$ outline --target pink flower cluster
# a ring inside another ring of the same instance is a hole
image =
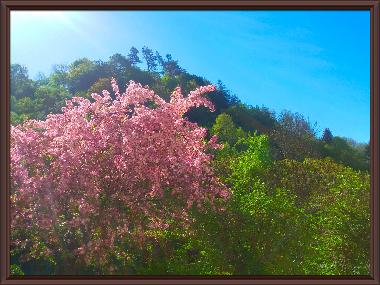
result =
[[[214,175],[210,164],[211,156],[207,150],[219,147],[214,136],[208,143],[205,138],[207,130],[187,120],[183,115],[192,107],[205,106],[213,110],[212,103],[202,95],[215,89],[212,85],[198,88],[185,97],[181,93],[181,89],[177,88],[172,94],[170,102],[166,102],[149,89],[131,81],[127,87],[125,93],[121,94],[114,78],[111,82],[116,99],[112,100],[109,91],[103,91],[102,95],[92,94],[93,101],[78,97],[68,100],[62,114],[49,115],[45,121],[30,120],[21,125],[11,127],[11,153],[12,229],[37,228],[46,245],[53,250],[60,247],[66,247],[73,250],[78,256],[85,255],[89,258],[100,255],[113,247],[114,243],[134,230],[145,226],[165,228],[169,216],[173,219],[185,219],[188,208],[194,204],[201,205],[205,200],[213,202],[215,198],[227,198],[230,192]],[[169,209],[157,203],[167,191],[184,203]],[[73,239],[62,245],[62,232]]]

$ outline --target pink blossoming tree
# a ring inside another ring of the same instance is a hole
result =
[[[201,95],[214,90],[212,85],[198,88],[184,98],[179,87],[172,93],[170,102],[166,102],[149,89],[131,81],[122,95],[114,78],[112,84],[116,99],[112,100],[109,91],[103,91],[102,95],[92,94],[93,102],[77,96],[68,101],[61,114],[50,115],[43,121],[30,120],[21,125],[11,127],[11,209],[12,231],[38,231],[38,242],[19,234],[14,243],[32,249],[43,243],[44,254],[56,254],[61,251],[70,251],[76,258],[88,263],[96,260],[100,263],[105,262],[108,252],[116,249],[116,244],[128,234],[143,240],[145,229],[166,229],[175,221],[184,225],[190,222],[187,210],[194,205],[201,206],[206,200],[212,203],[216,199],[229,197],[229,191],[215,176],[210,165],[211,155],[208,150],[220,147],[216,142],[216,136],[206,141],[206,130],[189,121],[184,115],[192,107],[205,106],[213,110],[211,102]],[[167,195],[180,202],[168,205],[162,202]]]

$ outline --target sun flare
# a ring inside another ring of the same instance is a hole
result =
[[[27,22],[34,21],[52,21],[52,20],[56,21],[67,22],[69,19],[70,12],[68,11],[12,11],[11,16],[15,18],[19,21],[23,21]]]

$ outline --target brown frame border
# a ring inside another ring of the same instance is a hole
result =
[[[52,1],[44,0],[0,0],[0,110],[0,226],[0,284],[196,284],[330,284],[380,284],[379,255],[379,216],[380,154],[380,135],[379,131],[380,119],[379,107],[380,103],[379,83],[380,75],[380,59],[379,55],[380,33],[380,0],[262,0],[258,1],[252,0],[132,0],[99,0],[56,0]],[[219,276],[211,277],[189,276],[57,276],[43,276],[11,277],[9,270],[10,255],[9,250],[9,225],[8,221],[9,207],[8,183],[9,171],[9,100],[10,36],[10,10],[119,10],[121,9],[128,10],[370,10],[370,53],[371,63],[370,67],[371,125],[371,218],[371,276],[235,276],[231,277]]]

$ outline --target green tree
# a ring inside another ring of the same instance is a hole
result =
[[[244,138],[246,135],[244,131],[239,127],[238,129],[234,123],[230,115],[223,113],[217,116],[215,123],[212,128],[211,132],[213,133],[211,134],[217,135],[220,142],[227,143],[231,146],[233,146],[237,143],[239,139]]]
[[[142,53],[144,58],[147,65],[147,69],[149,72],[153,72],[156,71],[157,65],[157,57],[156,57],[151,49],[145,46],[142,49]]]
[[[42,117],[36,117],[40,119],[45,118],[47,114],[55,114],[61,112],[61,108],[65,106],[65,101],[73,96],[68,92],[68,90],[61,86],[58,86],[50,84],[48,85],[44,85],[37,88],[35,93],[36,103],[36,108],[35,112],[40,112],[42,115]]]
[[[241,103],[237,103],[232,100],[231,105],[225,112],[231,116],[235,124],[241,127],[246,131],[254,132],[256,131],[260,134],[269,134],[274,127],[276,123],[276,119],[274,113],[267,108],[255,106],[255,107],[245,105]]]
[[[109,60],[108,63],[110,69],[113,77],[118,78],[122,77],[127,71],[130,66],[131,66],[131,62],[124,56],[118,53],[112,55]]]
[[[162,69],[162,74],[165,75],[172,77],[179,75],[185,71],[184,69],[180,67],[177,60],[173,60],[171,55],[169,54],[166,55],[166,59],[164,59],[156,50],[156,57],[157,61],[160,65]]]
[[[10,70],[10,95],[15,97],[16,99],[20,99],[24,97],[33,97],[35,89],[34,83],[28,76],[28,71],[26,67],[22,66],[19,64],[12,64]]]
[[[365,147],[359,148],[355,146],[346,139],[341,137],[335,136],[330,144],[324,144],[324,155],[333,158],[337,162],[351,167],[358,170],[369,170],[369,161],[365,151]]]
[[[112,87],[110,82],[111,80],[111,78],[99,78],[90,88],[88,94],[95,93],[101,94],[103,90],[112,90]],[[110,96],[112,97],[113,95],[111,92]]]
[[[327,144],[331,144],[333,140],[333,136],[329,128],[328,128],[324,129],[324,131],[322,137],[322,141],[323,141]]]
[[[102,77],[102,74],[99,74],[99,65],[92,61],[86,58],[82,58],[73,62],[69,67],[67,74],[68,87],[69,91],[73,94],[78,93],[76,92],[86,91],[96,82],[99,77]]]
[[[138,55],[139,53],[138,49],[132,46],[128,55],[128,59],[130,63],[134,66],[139,63],[141,63],[141,61]]]
[[[68,77],[68,73],[69,67],[66,65],[54,65],[53,69],[53,73],[50,75],[48,79],[51,84],[59,86],[64,86],[62,87],[68,88],[69,86]]]
[[[275,126],[270,135],[273,146],[272,151],[277,159],[286,159],[302,160],[307,157],[321,157],[321,146],[316,136],[316,124],[313,125],[308,121],[299,113],[292,113],[289,111],[283,111],[279,117],[278,122]]]

